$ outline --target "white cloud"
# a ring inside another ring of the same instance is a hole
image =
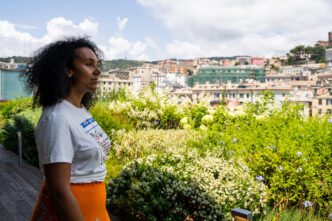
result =
[[[141,54],[140,56],[136,57],[136,60],[143,61],[149,61],[149,56],[146,54]]]
[[[111,37],[109,40],[110,45],[107,47],[103,46],[104,51],[105,53],[106,59],[115,59],[124,58],[142,60],[148,60],[148,57],[146,53],[146,45],[140,41],[132,42],[122,37]]]
[[[96,22],[94,22],[88,19],[85,19],[85,20],[78,25],[78,26],[81,30],[89,35],[94,36],[96,36],[98,33],[98,28],[99,24]]]
[[[60,38],[64,36],[89,36],[93,37],[97,35],[98,31],[98,23],[91,20],[87,19],[77,25],[70,20],[68,20],[62,17],[52,18],[49,22],[48,20],[46,27],[47,33],[40,38],[33,37],[31,34],[17,30],[16,27],[20,26],[7,21],[0,20],[0,57],[4,57],[17,55],[26,56],[31,56],[34,51],[40,47],[50,42]]]
[[[74,35],[79,36],[88,36],[93,37],[97,35],[98,31],[98,23],[92,21],[88,19],[86,19],[82,22],[80,24],[76,25],[70,20],[68,20],[62,17],[56,17],[58,18],[54,18],[47,22],[47,33],[48,34],[43,37],[44,42],[48,42],[56,40],[65,36],[70,36]]]
[[[132,46],[130,51],[129,54],[134,57],[137,57],[141,55],[145,52],[146,48],[146,45],[139,41],[135,42]]]
[[[118,58],[122,58],[126,57],[128,52],[131,47],[131,43],[128,40],[121,37],[111,37],[109,40],[110,45],[110,49],[107,50],[105,54],[107,58],[111,59]]]
[[[128,18],[126,17],[122,19],[119,18],[121,17],[117,17],[117,21],[118,29],[119,31],[123,31],[125,28],[128,21]]]
[[[26,55],[31,53],[33,49],[35,49],[41,45],[41,43],[35,38],[28,33],[27,32],[23,32],[17,31],[14,24],[7,21],[1,21],[0,19],[0,56],[2,57],[6,57],[16,55]]]
[[[332,5],[329,0],[289,0],[285,1],[275,0],[210,0],[198,1],[184,0],[180,1],[176,0],[136,0],[143,6],[150,10],[153,16],[161,21],[164,26],[173,34],[174,40],[165,47],[170,57],[173,56],[185,55],[195,57],[198,53],[202,56],[217,55],[221,56],[226,55],[244,54],[253,55],[261,55],[284,54],[294,46],[300,44],[309,44],[313,45],[317,40],[327,40],[327,32],[332,30],[332,17],[330,13],[332,9]],[[194,48],[192,52],[187,48]],[[182,42],[187,45],[182,45]]]
[[[202,50],[201,49],[197,44],[193,44],[189,42],[183,42],[176,40],[175,41],[171,43],[166,45],[167,57],[176,58],[185,58],[185,59],[189,58],[198,57],[202,54]]]

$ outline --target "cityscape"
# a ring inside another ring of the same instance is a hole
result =
[[[178,98],[187,97],[194,100],[201,96],[208,96],[212,105],[225,101],[229,109],[235,110],[244,103],[255,102],[262,91],[272,91],[276,102],[280,103],[286,100],[303,104],[305,116],[332,114],[332,32],[328,32],[328,41],[318,40],[314,47],[322,49],[321,61],[316,61],[312,59],[315,55],[302,51],[277,57],[267,58],[263,57],[237,56],[226,58],[219,57],[213,58],[179,59],[169,59],[152,62],[141,62],[141,65],[127,68],[120,68],[104,70],[99,79],[99,93],[102,97],[114,90],[125,88],[137,95],[142,88],[154,83],[159,93],[167,89]],[[19,76],[19,70],[24,68],[25,63],[16,63],[12,58],[9,62],[0,62],[0,100],[12,99],[22,96],[27,96],[22,80]],[[289,64],[289,58],[297,58],[297,64]],[[297,48],[305,47],[300,45]]]

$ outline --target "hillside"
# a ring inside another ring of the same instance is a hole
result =
[[[117,69],[115,68],[123,69],[140,66],[146,63],[146,62],[141,61],[129,60],[122,59],[118,59],[116,60],[104,60],[102,64],[102,70],[105,71],[112,69]]]
[[[5,62],[9,63],[10,62],[11,58],[13,58],[15,63],[26,63],[31,59],[30,57],[14,56],[12,57],[10,57],[0,58],[0,62]]]
[[[123,69],[127,68],[140,66],[146,63],[146,62],[141,61],[129,60],[122,59],[119,59],[115,60],[104,60],[102,66],[102,71],[106,71],[112,69],[117,69],[115,68]],[[14,62],[17,63],[26,63],[31,59],[30,57],[14,56],[12,57],[5,57],[1,58],[0,56],[0,62],[10,62],[11,58],[14,58]]]

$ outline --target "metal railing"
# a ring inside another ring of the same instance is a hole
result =
[[[18,147],[19,163],[20,168],[22,165],[22,134],[21,132],[17,132],[18,142]]]

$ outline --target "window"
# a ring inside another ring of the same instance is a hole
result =
[[[318,109],[318,114],[322,114],[322,109]]]
[[[319,99],[318,102],[319,105],[322,105],[322,99]]]
[[[332,114],[332,109],[327,109],[326,114]]]
[[[244,94],[240,93],[240,98],[244,98]]]
[[[233,93],[233,98],[235,98],[235,93]]]
[[[249,98],[249,93],[247,93],[247,98]]]
[[[285,97],[287,95],[284,93],[282,93],[282,97]]]

